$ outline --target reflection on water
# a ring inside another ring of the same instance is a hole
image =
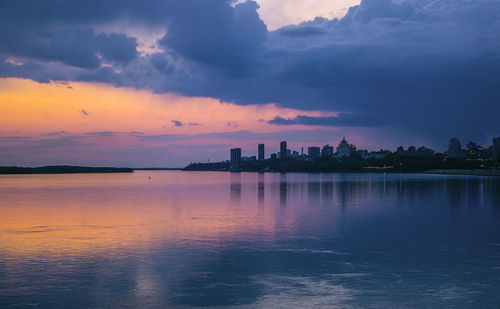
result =
[[[206,307],[240,306],[253,308],[326,307],[496,307],[500,301],[500,182],[498,178],[453,176],[358,174],[277,174],[157,171],[128,174],[0,176],[0,308],[113,308]]]

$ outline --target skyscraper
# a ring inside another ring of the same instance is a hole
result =
[[[498,137],[493,139],[493,159],[496,161],[500,161],[500,137]]]
[[[308,156],[312,158],[319,157],[321,156],[321,152],[320,147],[308,147]]]
[[[264,144],[259,144],[258,147],[258,160],[261,161],[265,159],[265,148]]]
[[[450,139],[448,147],[448,156],[451,157],[462,157],[464,154],[463,150],[462,150],[460,141],[456,138],[451,138],[453,139]]]
[[[231,149],[230,156],[231,154],[231,167],[239,167],[239,166],[241,163],[241,148],[233,148],[235,149]]]
[[[286,159],[287,155],[287,143],[286,141],[282,141],[280,144],[280,158],[282,159]]]

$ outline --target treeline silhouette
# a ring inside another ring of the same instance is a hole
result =
[[[6,166],[0,167],[0,174],[56,174],[79,173],[129,173],[133,172],[133,168],[125,168],[103,167],[95,167],[73,166],[68,166],[64,165],[62,166],[55,166],[33,167],[28,167]]]

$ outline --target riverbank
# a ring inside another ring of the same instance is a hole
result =
[[[449,175],[458,175],[477,176],[500,176],[500,170],[459,170],[455,169],[447,170],[441,169],[437,169],[435,170],[429,170],[422,172],[425,174]]]
[[[66,174],[89,173],[132,173],[134,169],[128,168],[102,167],[96,167],[74,166],[67,166],[55,166],[33,167],[0,166],[0,174],[46,174]]]

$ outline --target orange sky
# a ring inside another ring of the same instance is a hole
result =
[[[147,166],[163,166],[178,167],[194,161],[218,161],[227,159],[227,153],[230,147],[243,147],[243,155],[255,155],[256,144],[266,142],[266,156],[277,150],[279,141],[297,136],[295,132],[306,132],[298,145],[290,143],[292,148],[333,143],[342,136],[341,128],[331,128],[297,125],[282,126],[268,124],[277,115],[284,118],[300,115],[317,116],[334,116],[335,112],[306,111],[283,108],[271,103],[259,105],[239,105],[210,98],[188,97],[172,94],[156,94],[150,91],[116,87],[104,84],[75,82],[63,83],[39,83],[28,79],[2,78],[0,82],[0,149],[2,153],[0,165],[20,165],[29,166],[71,164],[77,165],[120,166],[142,167]],[[240,132],[250,132],[250,136],[240,137]],[[224,133],[235,134],[229,136]]]
[[[71,82],[67,84],[53,83],[44,84],[24,79],[0,79],[0,120],[2,124],[0,132],[1,136],[36,136],[50,132],[65,131],[74,134],[103,131],[133,132],[142,132],[150,134],[192,134],[240,130],[251,130],[255,132],[265,132],[282,130],[283,128],[267,124],[276,115],[283,117],[292,117],[298,114],[306,114],[312,116],[325,116],[326,112],[307,112],[278,107],[273,104],[240,106],[230,103],[222,103],[212,98],[189,98],[171,94],[155,94],[150,91],[127,88],[119,88],[104,84]],[[184,123],[182,127],[174,126],[173,119]]]

